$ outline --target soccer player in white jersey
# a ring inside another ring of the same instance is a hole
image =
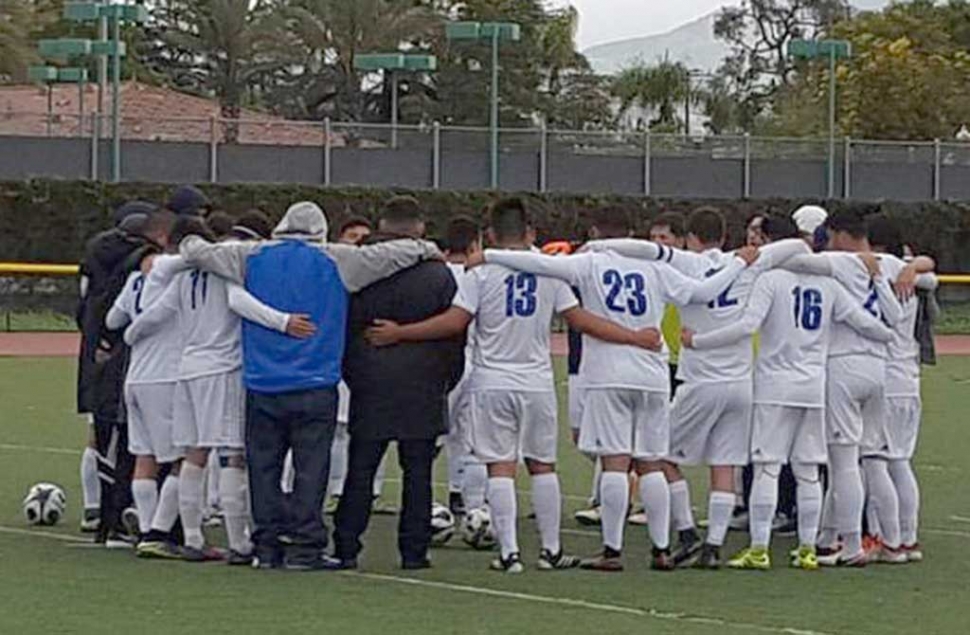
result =
[[[684,330],[684,345],[699,351],[719,347],[747,338],[760,330],[760,343],[754,378],[753,417],[750,445],[754,476],[749,505],[751,546],[728,562],[731,568],[766,570],[770,568],[769,540],[778,502],[778,481],[783,464],[790,463],[796,480],[799,548],[792,565],[810,571],[818,568],[815,548],[822,503],[819,467],[827,462],[824,413],[825,393],[825,372],[830,330],[835,322],[843,323],[873,340],[887,342],[892,336],[890,330],[855,301],[839,283],[831,278],[797,274],[783,270],[772,270],[758,276],[740,320],[699,336]],[[797,236],[797,228],[789,218],[769,217],[762,222],[762,231],[770,241]]]
[[[552,315],[560,313],[573,328],[614,342],[659,346],[659,332],[633,332],[581,310],[570,288],[560,281],[518,272],[496,265],[483,265],[464,278],[452,308],[434,318],[408,326],[384,322],[370,331],[371,343],[382,344],[449,337],[462,332],[475,320],[473,364],[469,382],[471,417],[467,434],[475,456],[488,465],[489,478],[487,496],[501,554],[492,562],[492,569],[516,574],[524,571],[517,542],[515,476],[518,459],[523,458],[532,477],[532,499],[542,545],[538,563],[540,570],[554,570],[578,567],[580,559],[565,554],[560,544],[561,498],[559,478],[555,471],[557,444],[557,405],[549,345]],[[493,205],[489,230],[493,243],[503,248],[527,251],[527,212],[521,199],[505,199]]]
[[[751,416],[753,348],[750,336],[734,343],[705,351],[681,350],[678,377],[684,382],[672,403],[670,453],[665,466],[671,496],[671,523],[680,536],[680,544],[673,555],[677,566],[695,565],[702,568],[718,568],[721,564],[719,550],[724,541],[736,501],[734,471],[748,463]],[[702,279],[714,275],[735,259],[734,254],[721,250],[726,238],[725,220],[715,208],[699,208],[688,219],[688,252],[666,248],[646,241],[604,241],[591,244],[590,249],[612,249],[624,255],[652,260],[663,260],[691,278]],[[696,333],[707,333],[738,320],[758,274],[797,254],[806,254],[810,251],[802,240],[784,240],[762,249],[757,260],[711,302],[685,306],[680,312],[682,325]],[[710,465],[711,481],[708,509],[708,532],[703,546],[696,531],[687,483],[679,465]]]
[[[181,348],[177,326],[173,320],[151,336],[132,345],[128,370],[125,379],[124,393],[129,432],[129,450],[136,457],[132,483],[132,493],[138,517],[140,544],[161,544],[168,536],[178,517],[178,465],[183,453],[173,442],[173,400]],[[170,277],[181,261],[177,256],[161,255],[147,257],[142,263],[142,269],[130,275],[123,290],[106,316],[106,326],[112,330],[119,330],[134,320],[157,300],[165,288],[150,281],[160,277]],[[156,481],[160,465],[174,464],[159,493]]]
[[[178,382],[174,394],[173,441],[186,452],[179,476],[179,508],[185,543],[179,554],[185,561],[196,562],[224,559],[220,551],[206,547],[202,531],[204,474],[211,453],[218,450],[221,468],[220,495],[230,547],[229,565],[246,565],[252,561],[252,547],[247,534],[250,525],[244,456],[244,391],[242,383],[241,317],[295,337],[310,337],[316,331],[305,316],[285,314],[260,303],[238,286],[205,272],[185,269],[171,278],[160,298],[136,318],[125,334],[126,341],[133,345],[175,325],[181,337],[181,357],[178,367]],[[268,238],[270,224],[268,220],[249,213],[225,240]],[[199,233],[211,238],[201,219],[183,217],[176,223],[172,240],[176,243],[190,233]]]
[[[818,543],[818,560],[821,565],[865,566],[867,559],[862,542],[862,519],[864,503],[864,490],[859,463],[861,447],[867,442],[877,443],[884,425],[884,398],[886,345],[861,336],[843,323],[833,326],[827,368],[826,417],[830,486],[826,494]],[[908,265],[895,271],[887,260],[885,272],[872,252],[867,239],[865,218],[861,212],[846,210],[831,214],[826,222],[830,251],[823,254],[796,257],[787,263],[785,267],[797,272],[832,276],[841,283],[858,304],[890,326],[897,324],[902,316],[902,307],[895,294],[912,286],[917,265]],[[897,286],[896,293],[890,284],[894,280]]]
[[[919,345],[915,336],[918,301],[903,302],[903,316],[894,326],[886,363],[885,406],[885,423],[882,439],[864,449],[863,467],[870,518],[869,529],[875,539],[870,542],[869,562],[901,563],[922,560],[922,554],[918,542],[919,489],[911,463],[917,441],[921,416]],[[902,236],[897,226],[884,213],[867,218],[867,232],[870,245],[879,256],[880,266],[887,270],[900,270],[906,265],[899,259],[903,255]],[[939,282],[933,273],[925,273],[916,278],[916,287],[922,290],[935,290]],[[915,262],[925,270],[935,264],[924,256]]]
[[[670,378],[666,346],[655,352],[585,338],[579,376],[585,394],[579,442],[580,451],[597,456],[602,462],[599,498],[601,503],[604,549],[598,557],[583,562],[583,568],[602,571],[622,571],[623,535],[630,495],[628,477],[632,465],[639,476],[639,494],[646,513],[653,548],[651,567],[662,571],[675,568],[669,549],[669,524],[670,496],[662,460],[669,454],[669,420]],[[742,257],[733,258],[719,273],[703,281],[684,276],[667,264],[628,258],[607,250],[564,257],[553,257],[514,251],[486,250],[485,261],[528,273],[557,278],[578,289],[588,311],[635,331],[660,328],[667,303],[683,307],[692,302],[709,302],[729,286],[757,255],[757,249],[746,248]],[[629,221],[612,210],[605,210],[595,221],[604,238],[629,236]]]

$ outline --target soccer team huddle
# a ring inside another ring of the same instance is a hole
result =
[[[933,259],[905,253],[900,233],[886,215],[803,207],[790,216],[758,216],[747,246],[726,252],[726,221],[718,209],[707,207],[655,219],[650,240],[633,238],[627,210],[605,208],[590,215],[585,243],[535,249],[533,223],[523,200],[509,197],[489,205],[484,223],[462,215],[450,220],[440,249],[412,232],[374,244],[328,244],[325,212],[311,202],[293,204],[275,230],[255,211],[219,228],[224,219],[143,206],[117,216],[119,233],[149,239],[155,248],[128,253],[123,286],[101,312],[104,333],[115,333],[116,343],[90,342],[97,365],[120,347],[129,348],[123,370],[123,427],[99,432],[96,457],[120,483],[120,466],[108,456],[111,443],[125,442],[135,458],[129,492],[137,518],[137,555],[296,569],[355,569],[364,527],[342,529],[356,514],[339,494],[355,432],[355,395],[340,387],[348,302],[372,285],[427,262],[445,260],[455,282],[450,306],[419,322],[374,318],[361,336],[374,349],[462,339],[465,369],[441,396],[453,510],[464,518],[470,543],[497,549],[490,568],[511,574],[525,571],[517,533],[516,471],[522,463],[530,474],[532,510],[540,539],[539,570],[623,571],[624,534],[631,508],[642,506],[652,548],[649,566],[660,571],[684,567],[770,570],[770,542],[783,466],[789,466],[795,482],[798,539],[788,564],[799,569],[919,561],[919,490],[911,464],[920,424],[920,296],[936,289]],[[549,341],[557,315],[574,331],[569,388],[569,414],[578,450],[597,463],[594,491],[604,547],[592,558],[569,555],[561,544],[562,498],[557,472],[558,408]],[[399,539],[403,568],[426,568],[440,509],[407,487],[424,508],[405,512]],[[735,477],[746,465],[754,471],[748,500],[750,546],[724,562],[720,553],[739,497]],[[219,464],[219,497],[229,545],[228,555],[208,545],[203,530],[206,465]],[[699,535],[682,466],[710,467],[706,536]],[[329,429],[330,460],[321,463],[301,450],[303,434],[318,424]],[[423,228],[417,201],[388,201],[388,223]],[[337,551],[324,554],[323,501],[338,498]],[[124,504],[102,504],[100,539],[118,541]],[[370,231],[364,220],[341,227],[341,242],[360,243]],[[294,396],[320,416],[305,425]],[[281,282],[274,262],[290,262],[292,281]],[[668,349],[681,349],[675,374]],[[314,308],[301,309],[301,292]]]

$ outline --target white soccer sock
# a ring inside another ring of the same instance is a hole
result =
[[[831,469],[829,475],[828,489],[825,491],[822,512],[820,529],[817,541],[817,545],[823,548],[830,549],[835,547],[838,541],[838,527],[836,522],[834,489],[832,483]]]
[[[540,535],[542,547],[552,554],[558,554],[561,549],[560,535],[561,525],[561,511],[562,505],[559,475],[555,473],[532,475],[532,503]]]
[[[464,443],[458,434],[449,434],[445,439],[445,449],[447,454],[448,480],[449,493],[460,493],[463,489],[463,476],[465,461]]]
[[[712,491],[709,496],[708,519],[708,529],[706,539],[707,544],[719,547],[723,545],[737,498],[735,492]]]
[[[868,503],[878,521],[879,527],[879,535],[885,545],[891,549],[898,549],[900,545],[900,524],[899,501],[895,486],[890,476],[886,460],[871,458],[863,459],[863,468],[866,474],[866,481],[868,488]]]
[[[252,544],[247,535],[251,520],[249,511],[247,479],[246,472],[243,468],[235,467],[225,467],[220,470],[220,497],[224,514],[226,532],[230,549],[241,554],[246,554],[252,552]]]
[[[148,533],[151,529],[152,521],[154,517],[158,502],[158,489],[155,479],[133,479],[131,487],[133,499],[138,516],[139,532],[144,535]]]
[[[859,470],[861,471],[864,496],[864,528],[867,534],[879,538],[881,535],[881,531],[876,506],[869,501],[869,488],[866,469],[864,465],[865,459]]]
[[[602,504],[600,497],[600,487],[601,477],[603,473],[602,466],[602,462],[599,457],[595,457],[593,462],[594,464],[594,471],[592,481],[590,501],[592,506],[595,507]]]
[[[289,450],[285,456],[283,468],[281,475],[281,480],[280,487],[282,492],[286,494],[291,494],[293,491],[295,476],[295,471],[293,463],[293,457],[292,450]]]
[[[511,554],[520,552],[517,541],[516,525],[517,505],[514,479],[506,477],[489,477],[488,482],[488,497],[492,520],[501,552],[502,558],[508,558]]]
[[[158,502],[154,516],[151,525],[151,530],[166,533],[171,531],[179,515],[179,476],[175,475],[170,475],[165,480],[158,496]]]
[[[781,469],[781,464],[754,464],[754,478],[751,491],[749,507],[749,528],[752,548],[767,548],[770,543],[771,529],[778,503],[778,479]]]
[[[861,531],[864,497],[857,446],[844,446],[834,445],[829,448],[836,525],[843,540],[845,553],[854,555],[862,551]]]
[[[822,490],[817,466],[794,463],[792,467],[796,482],[796,496],[799,544],[815,546],[818,533],[822,503]]]
[[[348,459],[349,439],[345,424],[338,424],[336,430],[331,448],[331,453],[330,457],[331,461],[327,495],[329,497],[339,497],[343,495],[344,484],[346,476]]]
[[[670,499],[670,491],[666,478],[662,472],[651,472],[640,476],[639,483],[639,492],[648,520],[648,530],[654,549],[669,549],[670,515],[671,506]],[[625,487],[629,486],[625,479]]]
[[[101,500],[101,491],[98,473],[97,456],[97,452],[92,448],[86,447],[83,452],[80,464],[80,471],[84,509],[96,509],[100,508]]]
[[[466,510],[477,509],[485,506],[486,492],[488,485],[488,475],[486,466],[474,459],[466,459],[463,474],[462,492]]]
[[[616,551],[622,551],[624,530],[629,503],[630,492],[627,473],[621,472],[605,471],[600,478],[600,487],[599,498],[601,505],[602,537],[605,546]]]
[[[372,493],[375,498],[380,497],[381,495],[386,475],[387,454],[382,458],[380,464],[379,464],[374,476]]]
[[[691,500],[688,482],[684,479],[669,484],[670,497],[671,501],[671,518],[673,529],[679,532],[695,528],[695,523],[691,506]]]
[[[900,523],[900,537],[902,545],[911,546],[918,543],[918,523],[920,503],[920,494],[918,482],[909,460],[894,460],[889,462],[889,471],[898,494]]]
[[[202,514],[204,469],[195,465],[188,461],[184,461],[180,471],[179,492],[179,510],[182,522],[185,544],[189,547],[200,549],[204,547],[204,537],[202,533]]]
[[[215,509],[221,507],[221,493],[220,481],[221,473],[220,460],[217,452],[211,452],[205,471],[205,481],[206,485],[205,494],[204,509]]]

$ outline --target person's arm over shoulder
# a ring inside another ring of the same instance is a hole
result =
[[[785,239],[771,243],[760,248],[758,258],[751,266],[756,272],[760,273],[780,266],[794,257],[812,255],[811,249],[802,239]]]
[[[424,260],[441,259],[441,253],[435,244],[428,241],[412,239],[399,239],[370,245],[358,246],[338,244],[326,244],[324,249],[334,261],[344,285],[349,292],[354,293],[378,281],[391,276]]]
[[[730,285],[734,282],[747,266],[744,260],[736,257],[731,259],[730,263],[715,274],[705,279],[699,279],[683,275],[676,270],[668,267],[660,277],[663,285],[662,290],[666,301],[681,307],[694,303],[703,304],[713,300]]]
[[[554,256],[518,250],[487,249],[484,253],[485,262],[501,265],[511,269],[536,275],[555,278],[571,285],[576,285],[584,266],[588,263],[593,254],[581,254],[573,256]]]
[[[833,296],[833,317],[835,321],[844,323],[865,337],[880,342],[889,342],[893,335],[889,328],[864,308],[858,305],[840,283],[832,280],[831,289]]]
[[[176,319],[180,306],[180,287],[178,279],[173,279],[164,290],[161,296],[153,302],[134,318],[131,325],[126,329],[124,336],[125,343],[131,346],[144,338],[157,332],[172,319]]]
[[[191,235],[182,240],[179,247],[179,253],[188,265],[212,273],[237,284],[243,284],[245,279],[247,258],[261,247],[261,242],[252,242],[234,241],[219,243],[211,243],[198,236]]]
[[[239,285],[227,282],[227,292],[229,308],[240,317],[260,325],[265,328],[283,333],[286,332],[290,317],[287,313],[275,309],[258,300]]]
[[[780,267],[784,269],[795,273],[815,275],[829,277],[833,277],[834,267],[831,253],[800,255],[792,257],[785,261]]]
[[[752,336],[763,324],[772,306],[774,294],[772,277],[763,274],[756,281],[740,319],[726,326],[707,333],[692,335],[692,347],[700,350],[722,347],[736,342],[746,337]]]

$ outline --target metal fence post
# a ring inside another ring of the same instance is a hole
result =
[[[210,117],[209,163],[209,181],[212,183],[218,183],[218,147],[217,124],[217,117],[214,115]]]
[[[90,177],[92,181],[99,181],[99,165],[100,127],[100,114],[96,112],[91,114],[92,123],[91,128],[90,171]]]
[[[540,134],[539,174],[538,188],[540,193],[547,192],[547,172],[548,166],[547,162],[548,156],[548,134],[547,125],[544,120],[541,125]]]
[[[847,199],[851,198],[851,167],[852,141],[850,137],[846,135],[844,145],[844,156],[843,187],[843,198]]]
[[[644,196],[650,196],[652,189],[651,176],[651,134],[649,130],[647,130],[644,136],[644,140],[643,191]]]
[[[331,135],[332,129],[332,125],[330,117],[326,117],[324,121],[324,185],[329,186],[331,183],[331,171],[332,149]]]
[[[441,176],[441,127],[439,121],[433,122],[433,141],[432,164],[432,187],[436,190],[440,188]]]
[[[939,201],[941,198],[941,181],[942,159],[942,151],[941,142],[939,138],[934,139],[934,156],[933,189],[933,196],[935,201]]]
[[[743,172],[743,198],[748,200],[751,196],[751,152],[750,133],[746,132],[744,134],[744,149]]]

